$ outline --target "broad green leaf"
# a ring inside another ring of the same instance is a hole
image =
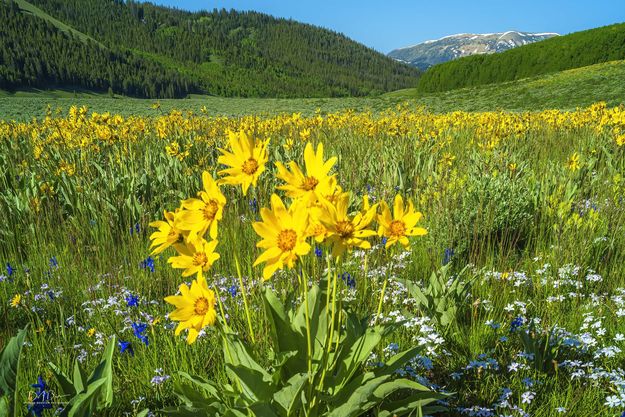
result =
[[[384,403],[378,413],[378,417],[388,417],[408,415],[415,415],[415,411],[421,411],[423,415],[441,411],[448,411],[446,407],[440,406],[426,406],[439,399],[446,398],[448,395],[433,392],[421,392],[402,399],[391,402]]]
[[[343,386],[361,367],[368,359],[371,353],[377,346],[385,335],[394,327],[385,325],[379,325],[372,328],[367,329],[365,333],[358,338],[345,352],[339,360],[339,364],[337,372],[336,382],[339,387]]]
[[[49,362],[48,365],[51,368],[52,372],[56,379],[64,395],[71,398],[77,394],[76,389],[71,379],[53,363]]]
[[[265,402],[271,399],[275,390],[271,377],[266,378],[265,374],[259,372],[253,369],[248,368],[244,366],[233,366],[227,363],[226,366],[236,377],[238,382],[243,386],[244,390],[247,394],[251,394],[251,399],[254,401],[261,401]]]
[[[282,417],[290,417],[294,411],[301,403],[301,398],[300,394],[307,385],[308,379],[308,375],[304,373],[300,373],[290,378],[282,389],[274,394],[273,397],[274,401],[279,405]]]
[[[271,324],[272,334],[273,340],[277,349],[279,352],[290,351],[295,351],[300,347],[297,343],[297,335],[292,329],[283,305],[276,295],[268,288],[264,288],[264,298],[265,310]]]
[[[339,403],[338,407],[331,410],[326,417],[355,417],[364,414],[364,412],[375,406],[378,402],[374,394],[375,390],[389,378],[389,376],[382,376],[370,380],[353,390],[351,394],[346,401]]]
[[[106,379],[101,379],[89,384],[85,392],[79,394],[72,398],[66,408],[68,417],[88,417],[93,415],[97,411],[98,399],[102,393],[106,384]]]
[[[391,375],[406,364],[406,363],[415,358],[415,356],[423,349],[419,346],[417,346],[412,348],[405,351],[399,353],[393,356],[387,361],[383,367],[374,370],[375,376],[387,375]]]
[[[266,403],[258,402],[260,403],[256,403],[249,407],[247,416],[249,417],[253,416],[262,417],[280,417],[271,406],[270,404]]]
[[[0,353],[0,417],[7,417],[14,412],[13,408],[15,392],[20,361],[20,355],[27,333],[27,327],[18,331],[18,334],[10,339],[7,344]]]
[[[213,383],[202,378],[198,376],[192,376],[185,372],[179,372],[179,375],[185,379],[190,382],[195,386],[197,386],[201,388],[207,393],[209,397],[219,398],[219,393],[217,387]]]
[[[80,365],[78,360],[74,361],[73,376],[73,383],[76,393],[81,393],[86,390],[87,382],[87,378],[86,373],[82,369]]]

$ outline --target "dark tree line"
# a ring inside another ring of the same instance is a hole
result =
[[[142,58],[126,50],[103,47],[92,41],[83,41],[67,32],[63,32],[45,20],[21,12],[15,3],[1,2],[0,7],[0,45],[0,88],[10,90],[27,87],[36,88],[76,88],[103,91],[110,89],[115,92],[133,96],[161,98],[170,97],[181,97],[199,88],[193,80],[147,59]]]
[[[419,80],[418,89],[423,92],[432,92],[445,91],[459,88],[515,80],[615,60],[625,59],[625,24],[617,24],[552,38],[497,54],[471,56],[433,66],[424,73]]]
[[[60,30],[43,19],[25,14],[13,3],[2,3],[2,20],[10,23],[0,30],[2,37],[0,71],[0,88],[8,88],[75,85],[91,89],[107,89],[110,85],[115,92],[146,97],[178,97],[187,93],[198,92],[226,96],[286,97],[353,96],[371,95],[416,85],[419,74],[418,70],[396,62],[338,33],[285,19],[277,19],[261,13],[218,10],[194,13],[132,1],[110,0],[30,0],[33,4],[57,19],[96,40],[100,45],[78,39]],[[28,36],[20,40],[21,29],[26,24]]]

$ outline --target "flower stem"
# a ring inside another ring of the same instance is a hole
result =
[[[244,307],[249,330],[251,339],[254,344],[255,341],[255,337],[252,324],[250,312],[246,294],[245,287],[243,281],[239,263],[237,258],[235,255],[235,263],[241,291],[244,303]]]

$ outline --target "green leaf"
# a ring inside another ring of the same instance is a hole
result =
[[[421,392],[396,401],[385,403],[383,405],[379,410],[378,417],[388,417],[408,415],[414,415],[415,410],[420,410],[422,415],[426,414],[428,415],[437,412],[441,412],[448,411],[446,407],[440,406],[426,406],[437,400],[445,398],[449,396],[444,394],[432,392]]]
[[[261,401],[265,402],[271,399],[275,390],[271,377],[265,372],[264,374],[253,369],[248,368],[244,366],[233,366],[229,364],[226,364],[227,369],[231,371],[236,377],[238,382],[243,386],[245,394],[249,394],[251,401]]]
[[[367,329],[364,334],[359,337],[353,344],[346,349],[345,353],[341,355],[336,377],[335,381],[338,390],[357,372],[368,359],[371,353],[377,346],[385,335],[386,335],[395,327],[391,325],[379,325],[372,328]]]
[[[87,383],[89,386],[96,381],[105,380],[103,389],[102,387],[101,395],[97,399],[97,409],[100,410],[111,406],[113,402],[113,392],[112,381],[113,377],[112,366],[112,361],[113,355],[116,345],[116,337],[112,336],[103,353],[101,361],[89,377]]]
[[[0,353],[0,417],[7,417],[13,413],[14,398],[20,361],[20,355],[27,333],[27,327],[19,330],[17,335],[11,338],[7,344]]]
[[[238,335],[231,333],[225,333],[223,337],[224,347],[224,355],[225,363],[234,366],[238,366],[240,365],[257,371],[269,378],[270,376],[264,368],[260,366],[243,342],[240,339]]]
[[[405,351],[399,353],[393,356],[386,362],[384,366],[375,370],[374,372],[376,376],[387,375],[392,375],[396,371],[405,365],[406,363],[415,358],[415,356],[423,349],[419,346],[417,346],[412,348]]]
[[[52,372],[61,388],[64,396],[72,397],[77,394],[76,389],[71,379],[53,363],[49,362],[48,365],[51,368]]]
[[[286,352],[290,351],[294,352],[301,351],[301,349],[306,347],[306,340],[302,338],[303,334],[292,329],[289,318],[284,309],[283,305],[275,294],[268,288],[264,288],[264,302],[266,314],[271,324],[271,332],[272,338],[278,352]]]
[[[423,385],[411,380],[400,378],[381,384],[374,392],[375,397],[382,399],[386,398],[389,395],[399,390],[404,389],[414,390],[427,393],[425,394],[436,394]]]
[[[344,401],[338,402],[339,406],[331,410],[326,417],[355,417],[360,415],[378,403],[374,394],[375,390],[389,378],[389,376],[385,375],[370,380],[351,391],[351,395]]]
[[[69,410],[67,414],[68,417],[88,417],[93,415],[97,410],[99,398],[105,388],[106,381],[105,379],[101,379],[90,384],[85,392],[79,394],[72,398],[66,408]]]
[[[202,378],[198,376],[192,376],[185,372],[179,372],[179,375],[188,381],[193,385],[202,388],[206,393],[210,397],[219,398],[219,393],[217,387],[213,383]]]
[[[308,381],[308,375],[305,373],[301,373],[293,376],[289,379],[284,387],[273,395],[274,402],[279,405],[282,417],[290,417],[296,408],[300,406],[301,402],[301,398],[300,394]]]
[[[266,403],[257,403],[252,405],[248,408],[248,412],[252,412],[247,416],[270,417],[280,417],[270,405]]]
[[[150,409],[145,409],[137,413],[136,417],[147,417],[150,411]]]
[[[76,393],[80,393],[86,390],[87,382],[87,376],[85,372],[81,367],[78,360],[74,361],[73,378],[73,384]]]

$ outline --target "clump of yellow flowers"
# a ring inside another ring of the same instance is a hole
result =
[[[352,214],[349,209],[351,193],[344,191],[339,185],[335,174],[330,174],[338,158],[325,159],[323,144],[318,144],[316,150],[309,141],[304,150],[304,170],[295,160],[285,164],[276,162],[276,178],[282,181],[275,189],[285,192],[286,202],[276,193],[271,195],[270,206],[259,209],[261,220],[251,224],[260,239],[256,246],[263,250],[254,263],[254,267],[263,264],[262,277],[268,281],[277,270],[294,267],[298,259],[309,254],[313,240],[331,247],[333,257],[340,258],[352,248],[366,249],[372,248],[368,238],[377,235],[386,238],[386,248],[398,242],[405,248],[409,247],[409,237],[426,235],[427,231],[416,225],[422,217],[410,200],[405,203],[401,195],[395,197],[392,214],[387,203],[370,205],[367,195],[363,200],[361,209]],[[151,235],[153,254],[158,254],[172,246],[179,255],[168,258],[168,262],[174,268],[181,269],[183,277],[196,276],[191,285],[180,284],[179,295],[167,296],[164,300],[177,308],[169,317],[179,323],[175,331],[176,335],[188,328],[187,342],[194,343],[203,327],[215,324],[217,317],[217,293],[210,288],[204,275],[221,256],[216,252],[219,225],[228,202],[220,188],[224,186],[240,186],[245,196],[251,186],[255,187],[268,162],[268,141],[255,139],[243,131],[229,134],[229,149],[220,149],[219,162],[229,168],[219,171],[220,179],[215,179],[207,171],[202,174],[203,188],[196,197],[182,201],[180,207],[172,212],[164,211],[164,220],[150,223],[158,230]],[[379,227],[376,231],[373,225],[376,219]]]

